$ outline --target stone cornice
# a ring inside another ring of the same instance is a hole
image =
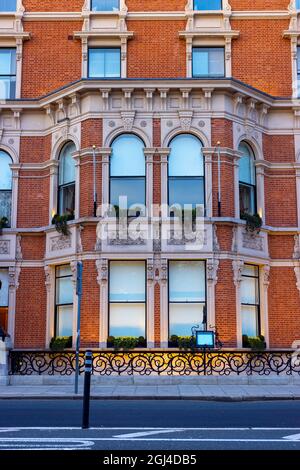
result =
[[[281,163],[274,162],[270,162],[266,160],[256,160],[255,162],[255,166],[257,167],[261,167],[273,170],[300,170],[300,162],[285,162]]]
[[[206,28],[203,28],[199,30],[180,31],[178,36],[188,38],[201,37],[219,37],[232,38],[236,38],[238,37],[240,33],[239,31],[220,29],[215,30]]]
[[[111,37],[124,38],[128,39],[133,37],[134,33],[129,31],[110,30],[108,29],[109,30],[90,31],[86,31],[74,32],[74,38],[100,38],[102,37],[107,38]]]

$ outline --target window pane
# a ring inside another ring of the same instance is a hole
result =
[[[207,77],[209,76],[214,77],[222,77],[225,75],[224,62],[224,48],[193,48],[193,77]]]
[[[194,10],[221,10],[222,8],[222,0],[194,0]]]
[[[64,146],[61,152],[59,162],[59,185],[70,183],[75,181],[75,162],[73,156],[72,158],[72,153],[76,151],[76,147],[73,143],[69,143]]]
[[[145,176],[145,169],[144,142],[136,136],[132,134],[123,134],[114,140],[112,146],[112,150],[110,172],[111,176]]]
[[[119,206],[120,202],[119,198],[122,196],[127,196],[127,208],[133,205],[145,204],[145,178],[111,178],[110,185],[110,189],[111,193],[110,202],[113,205]]]
[[[243,268],[243,276],[247,276],[258,277],[259,275],[259,267],[255,265],[245,264]]]
[[[71,277],[67,277],[63,278],[60,278],[56,280],[56,303],[57,305],[66,304],[72,304],[73,302],[73,285]]]
[[[91,7],[92,11],[108,11],[119,10],[119,0],[91,0]]]
[[[208,76],[209,74],[209,59],[208,50],[195,50],[194,48],[193,53],[193,76]]]
[[[56,336],[72,336],[73,332],[73,306],[60,306],[58,307],[57,308],[57,319]]]
[[[204,204],[204,182],[203,178],[195,178],[191,179],[187,178],[169,178],[169,205],[171,206],[174,204],[179,204],[182,206],[185,204],[194,204],[192,205],[200,204]]]
[[[199,261],[170,261],[169,266],[169,300],[171,301],[205,301],[205,262]]]
[[[248,145],[242,144],[239,147],[239,151],[243,153],[243,157],[240,158],[239,163],[239,179],[240,181],[248,184],[255,185],[255,172],[254,157]]]
[[[102,78],[100,77],[120,78],[120,48],[110,49],[98,48],[100,49],[89,49],[89,78],[97,77]]]
[[[71,270],[70,265],[64,265],[60,266],[57,266],[56,269],[56,277],[60,277],[71,276]]]
[[[242,279],[241,288],[241,303],[244,304],[254,304],[258,305],[259,303],[259,292],[258,279],[254,278],[247,277],[243,277]]]
[[[191,135],[185,134],[176,136],[171,142],[170,145],[171,152],[169,158],[169,176],[204,176],[204,165],[202,151],[202,144],[199,139]]]
[[[244,304],[241,308],[242,324],[242,334],[244,335],[253,336],[257,336],[258,334],[258,308],[254,306],[244,306]]]
[[[10,191],[0,191],[0,218],[5,217],[8,219],[8,226],[10,226],[11,220],[11,208],[12,196],[12,192]]]
[[[14,77],[0,77],[0,99],[14,99],[15,97],[15,92],[16,78]]]
[[[16,51],[17,50],[13,49],[0,48],[0,75],[15,75],[16,71]]]
[[[124,304],[120,303],[115,304],[111,303],[110,306],[110,322],[109,335],[117,337],[124,336],[130,336],[134,337],[145,336],[145,304],[132,304],[128,303]]]
[[[300,0],[296,0],[296,8],[299,9],[300,9]]]
[[[10,166],[13,163],[11,158],[6,152],[0,151],[0,190],[10,190],[12,187],[12,172]]]
[[[255,190],[254,186],[249,186],[241,184],[239,185],[240,205],[240,210],[241,214],[245,213],[254,214],[256,211]]]
[[[197,325],[201,326],[203,319],[203,309],[205,304],[196,303],[194,304],[173,304],[171,303],[169,307],[169,336],[175,335],[182,336],[191,336],[192,332],[191,331],[192,327]]]
[[[71,184],[71,185],[64,186],[59,189],[59,213],[60,215],[65,214],[70,214],[74,213],[75,207],[75,184]]]
[[[0,307],[7,307],[8,305],[8,294],[9,288],[8,290],[9,284],[9,276],[8,269],[2,269],[1,267],[0,272],[0,280],[2,283],[2,285],[0,291]]]
[[[110,264],[109,297],[111,301],[129,302],[136,301],[145,301],[145,263],[140,261],[112,261]]]

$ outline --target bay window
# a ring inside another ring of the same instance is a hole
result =
[[[192,74],[194,78],[216,78],[225,76],[225,64],[224,47],[193,47],[192,56]]]
[[[89,54],[88,77],[91,78],[120,78],[121,74],[121,52],[120,48],[89,48]]]
[[[7,333],[8,323],[8,311],[9,289],[9,273],[8,268],[0,268],[0,329],[1,327],[3,331]]]
[[[91,0],[91,10],[94,11],[117,11],[120,9],[119,2],[120,4],[120,0]]]
[[[260,307],[259,278],[259,267],[253,265],[245,264],[242,275],[241,292],[241,306],[242,328],[242,335],[253,336],[258,336],[260,333],[260,317],[259,313]]]
[[[72,274],[70,265],[56,266],[55,311],[55,337],[68,336],[73,336],[73,291]]]
[[[146,337],[146,270],[144,261],[111,261],[109,272],[109,336],[120,337]]]
[[[8,222],[5,225],[9,227],[11,222],[11,214],[12,192],[12,172],[10,166],[13,163],[11,158],[5,151],[0,151],[0,220]]]
[[[185,205],[192,205],[194,209],[196,205],[204,205],[204,165],[202,151],[202,144],[198,138],[190,134],[180,134],[173,139],[170,144],[170,152],[168,170],[168,193],[169,205],[172,211],[172,206],[180,205],[183,210]]]
[[[16,11],[16,1],[18,0],[0,0],[0,12],[7,12]]]
[[[145,144],[140,138],[133,134],[122,134],[113,141],[110,165],[110,204],[117,208],[121,205],[123,209],[129,210],[129,215],[144,214],[145,199],[146,195],[146,174],[144,150]],[[123,201],[125,206],[123,206]]]
[[[169,336],[175,335],[180,336],[191,336],[192,332],[192,327],[197,325],[201,328],[204,317],[204,310],[206,303],[206,276],[205,271],[206,267],[204,261],[169,261]]]
[[[222,10],[222,0],[194,0],[194,10]]]
[[[16,90],[16,48],[0,48],[0,99],[14,99]]]
[[[254,215],[257,211],[256,190],[256,174],[254,161],[254,155],[249,145],[243,142],[239,146],[239,151],[243,153],[243,155],[239,161],[239,189],[240,209],[240,213],[242,217],[244,213]]]
[[[75,163],[72,154],[76,149],[75,145],[71,142],[68,142],[63,148],[60,154],[59,163],[59,174],[58,197],[58,212],[60,215],[67,214],[71,216],[74,214],[75,206]]]

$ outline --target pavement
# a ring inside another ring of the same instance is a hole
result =
[[[125,385],[116,383],[108,385],[95,385],[91,387],[91,397],[94,399],[125,399],[129,400],[144,399],[169,399],[178,400],[182,399],[207,400],[239,401],[262,400],[300,400],[300,385],[296,384],[287,384],[277,383],[273,381],[269,384],[266,380],[261,383],[251,385],[247,384],[207,384],[203,382],[200,384],[193,384],[181,382],[182,383],[165,385],[151,384],[144,385],[130,384]],[[82,382],[79,387],[79,392],[77,396],[74,392],[74,385],[16,385],[0,386],[0,399],[28,399],[32,398],[37,399],[53,398],[58,399],[81,399],[83,392]]]
[[[139,450],[219,450],[242,450],[246,449],[265,450],[300,450],[300,401],[207,402],[196,400],[189,401],[185,400],[176,401],[172,400],[126,400],[92,401],[90,409],[90,428],[81,430],[82,403],[78,400],[46,400],[0,400],[0,450],[97,450],[134,451],[131,455],[139,457],[135,452]],[[151,451],[146,457],[150,459]]]

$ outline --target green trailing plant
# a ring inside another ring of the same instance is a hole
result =
[[[52,224],[54,224],[57,232],[60,233],[65,236],[69,236],[70,232],[67,222],[74,219],[74,215],[71,213],[66,213],[61,215],[57,214],[54,215],[52,220]]]
[[[0,234],[1,234],[4,227],[5,229],[8,225],[8,221],[7,217],[4,217],[4,216],[0,218]]]
[[[243,345],[243,347],[250,348],[253,350],[263,350],[266,348],[266,344],[265,339],[263,335],[256,336],[252,336],[252,337],[247,335],[243,335],[242,339]]]
[[[169,342],[170,346],[177,347],[182,350],[194,350],[196,346],[196,338],[193,336],[182,336],[172,335]]]
[[[72,336],[63,336],[59,337],[53,337],[50,342],[50,349],[54,351],[61,351],[67,348],[71,348],[72,346]]]
[[[144,337],[143,336],[137,337],[119,337],[109,336],[108,339],[108,345],[112,347],[116,350],[123,349],[133,349],[139,347],[146,347],[146,341]]]
[[[246,221],[246,230],[251,233],[259,233],[261,229],[263,221],[259,214],[250,214],[245,212],[241,214],[241,219]]]

